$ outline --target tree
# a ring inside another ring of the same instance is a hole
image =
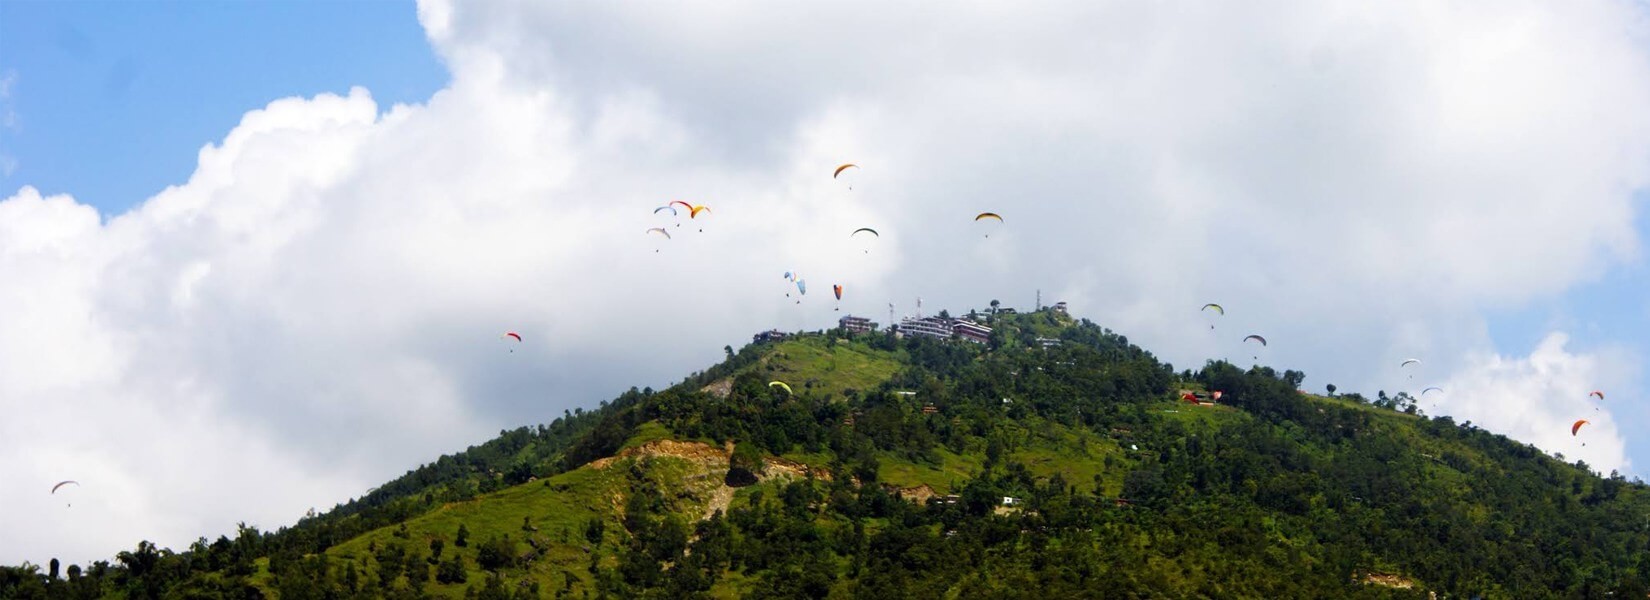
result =
[[[467,578],[466,571],[462,555],[456,552],[446,560],[442,562],[437,569],[436,576],[436,580],[440,583],[446,584],[459,583],[464,583]]]
[[[597,517],[588,521],[585,530],[585,539],[595,546],[601,544],[605,529],[605,523],[601,518]]]
[[[484,569],[495,572],[504,567],[509,566],[514,562],[515,550],[515,544],[508,536],[492,538],[478,547],[477,565]]]
[[[51,580],[57,580],[59,576],[60,562],[56,557],[50,559],[49,563],[48,578]]]
[[[463,523],[461,523],[457,531],[455,542],[455,546],[460,547],[467,547],[467,539],[469,532]]]
[[[996,299],[992,299],[989,304],[991,308],[991,312],[993,315],[997,313],[1000,305],[1000,301]]]
[[[434,564],[438,563],[440,559],[445,545],[442,539],[437,538],[432,540],[429,545],[431,553],[430,563]]]
[[[725,478],[725,484],[734,487],[741,487],[751,485],[758,481],[758,476],[763,470],[764,464],[760,450],[752,443],[748,441],[737,442],[730,460],[730,467]]]
[[[1333,383],[1329,383],[1326,387],[1329,396],[1332,397],[1336,394],[1337,388]]]

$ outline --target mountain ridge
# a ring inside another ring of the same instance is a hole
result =
[[[1305,374],[1217,362],[1180,373],[1111,331],[1053,310],[976,316],[993,329],[985,343],[830,330],[754,344],[664,390],[632,389],[592,411],[572,411],[550,424],[501,432],[501,437],[415,469],[363,497],[270,534],[252,529],[177,554],[141,547],[69,581],[14,567],[0,573],[0,591],[25,598],[38,589],[74,597],[452,597],[860,597],[1426,597],[1430,593],[1500,597],[1577,597],[1650,592],[1650,494],[1644,485],[1558,461],[1526,443],[1419,413],[1404,394],[1372,404],[1356,393],[1327,398],[1297,390]],[[1223,393],[1214,406],[1180,400],[1181,390]]]

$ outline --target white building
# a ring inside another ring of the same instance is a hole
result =
[[[953,332],[958,336],[964,339],[978,343],[988,343],[992,330],[991,328],[968,320],[957,320],[953,325]]]
[[[905,318],[900,321],[899,328],[905,335],[922,335],[942,339],[949,339],[954,333],[952,324],[950,320],[937,317],[928,317],[920,319]]]

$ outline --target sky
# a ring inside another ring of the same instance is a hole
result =
[[[511,2],[41,3],[0,0],[0,412],[0,563],[102,560],[145,539],[178,549],[246,523],[272,530],[344,501],[442,454],[609,399],[631,386],[663,387],[711,364],[761,329],[826,329],[840,316],[929,313],[1060,301],[1183,369],[1216,357],[1305,371],[1308,390],[1420,392],[1423,408],[1634,478],[1650,465],[1644,386],[1650,306],[1644,247],[1650,156],[1650,45],[1644,6],[1627,1],[1339,2],[1194,6],[1085,1],[953,6],[731,2],[656,5]],[[676,199],[712,208],[695,218],[653,210]],[[788,298],[787,270],[802,274],[813,294]],[[1198,312],[1209,301],[1225,305],[1225,317]]]

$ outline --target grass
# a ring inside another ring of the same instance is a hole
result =
[[[939,464],[917,463],[887,454],[879,455],[878,479],[884,482],[908,488],[926,484],[938,494],[948,494],[953,492],[953,484],[961,484],[983,470],[983,455],[958,455],[944,448],[936,448],[935,453],[939,458]]]
[[[1121,493],[1123,478],[1133,461],[1127,459],[1124,451],[1116,441],[1087,430],[1058,427],[1028,441],[1025,445],[1010,454],[1012,459],[1025,464],[1030,472],[1043,479],[1058,473],[1069,483],[1085,493],[1094,491],[1098,479],[1101,495],[1114,496]],[[1106,456],[1114,456],[1115,466],[1109,470],[1105,466]]]
[[[620,450],[624,450],[642,446],[649,443],[661,440],[673,439],[677,437],[665,426],[657,420],[650,420],[638,426],[630,439],[625,442]]]
[[[772,378],[788,383],[797,394],[822,393],[832,396],[842,394],[845,389],[871,390],[891,378],[899,370],[901,363],[897,354],[873,349],[863,342],[840,341],[830,346],[824,337],[806,337],[786,341],[778,345],[767,362],[767,367]]]

